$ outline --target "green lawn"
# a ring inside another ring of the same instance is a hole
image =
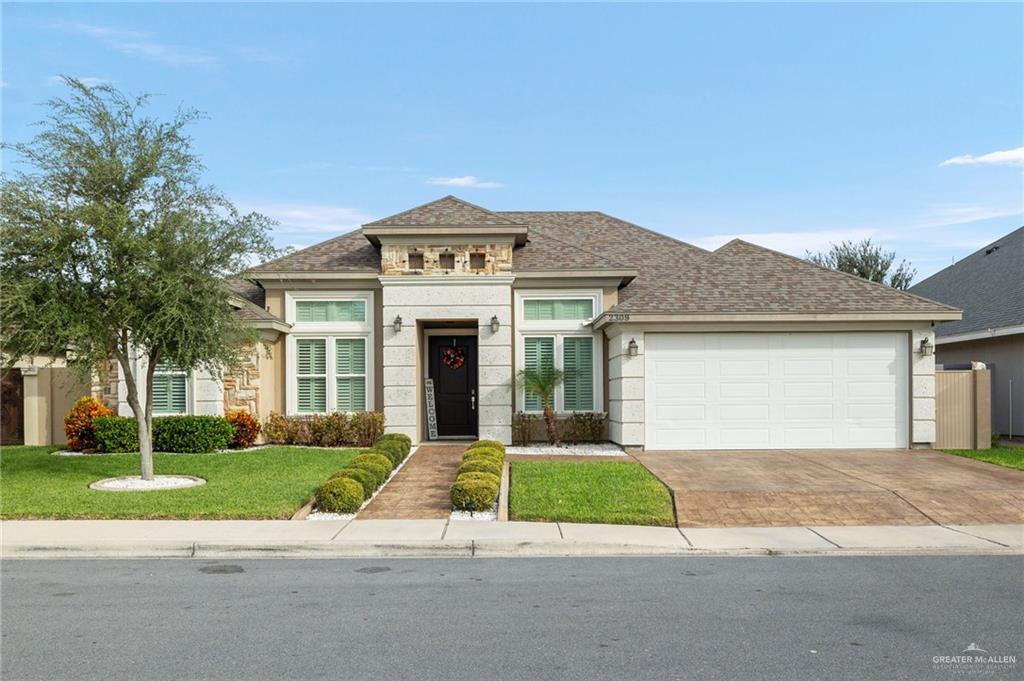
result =
[[[974,459],[1014,469],[1024,470],[1024,447],[1004,446],[997,446],[987,450],[942,450],[947,453],[955,455]]]
[[[154,459],[156,474],[189,474],[207,479],[207,484],[189,489],[139,492],[104,492],[88,489],[90,483],[108,477],[139,474],[138,454],[73,457],[52,456],[57,447],[10,446],[0,449],[0,518],[158,518],[201,519],[288,518],[308,500],[317,486],[360,452],[352,449],[333,450],[275,447],[244,452],[194,455],[182,454],[155,454]]]
[[[511,519],[529,521],[558,521],[584,523],[625,524],[671,526],[675,524],[672,502],[668,491],[660,481],[639,463],[628,461],[619,462],[603,461],[586,462],[538,461],[515,461],[510,464],[510,487],[509,510]]]

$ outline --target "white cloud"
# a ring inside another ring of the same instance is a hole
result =
[[[862,229],[805,231],[728,234],[712,235],[696,239],[691,242],[707,250],[714,250],[736,238],[772,249],[800,257],[804,256],[807,251],[815,252],[828,249],[831,244],[846,241],[856,241],[877,236],[878,230],[864,228]]]
[[[358,228],[363,224],[372,220],[371,216],[351,207],[317,204],[240,202],[236,204],[240,212],[258,212],[278,222],[275,232],[279,234],[295,235],[308,234],[321,234],[340,235]]]
[[[194,66],[211,65],[217,62],[216,57],[202,50],[161,42],[148,32],[116,28],[83,23],[75,23],[70,25],[71,30],[98,40],[126,55],[143,58],[174,66]]]
[[[938,204],[929,207],[925,214],[910,226],[914,228],[932,228],[973,223],[984,220],[1021,215],[1022,207],[990,206],[971,204]]]
[[[459,187],[480,188],[498,188],[504,186],[502,183],[487,181],[481,181],[477,177],[469,175],[470,176],[446,177],[437,177],[429,178],[426,183],[430,185]]]
[[[1013,149],[997,151],[975,156],[976,155],[967,154],[953,157],[946,160],[939,164],[940,167],[954,165],[1004,165],[1019,166],[1024,165],[1024,146]]]
[[[84,85],[88,87],[94,87],[100,85],[110,84],[114,81],[105,78],[86,76],[76,76],[75,78]],[[64,83],[63,77],[59,75],[54,75],[47,78],[47,83],[51,85],[63,85]]]

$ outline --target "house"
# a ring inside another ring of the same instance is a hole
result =
[[[737,239],[711,252],[599,212],[491,211],[450,196],[397,214],[254,268],[235,288],[238,310],[262,330],[272,356],[255,353],[244,371],[221,382],[160,367],[156,412],[216,413],[240,405],[259,413],[313,414],[338,410],[382,409],[388,430],[406,433],[416,442],[434,438],[491,438],[510,442],[514,411],[539,412],[539,399],[512,386],[517,369],[558,367],[567,374],[553,401],[557,412],[607,412],[609,439],[624,446],[652,449],[746,449],[928,446],[935,439],[933,325],[961,318],[958,309],[842,274]],[[434,411],[427,410],[428,384],[432,386]]]
[[[926,279],[911,288],[910,292],[962,308],[963,319],[942,323],[936,330],[936,361],[947,368],[983,361],[992,372],[992,430],[1003,435],[1024,433],[1024,228],[1023,226]]]

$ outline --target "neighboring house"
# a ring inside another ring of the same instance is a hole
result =
[[[0,444],[9,445],[19,444],[34,445],[64,444],[66,440],[63,428],[63,418],[77,399],[92,392],[93,386],[67,367],[64,357],[46,357],[38,356],[17,361],[3,372],[0,378]]]
[[[265,418],[271,411],[296,415],[367,409],[383,410],[388,430],[408,434],[416,443],[429,438],[426,383],[434,384],[437,437],[493,438],[509,443],[514,411],[540,412],[538,399],[512,387],[517,369],[558,367],[567,375],[555,398],[555,410],[607,412],[610,439],[625,446],[664,449],[904,447],[930,444],[935,438],[933,325],[961,318],[958,309],[833,271],[736,239],[712,253],[599,212],[494,212],[447,196],[254,268],[248,281],[235,283],[239,312],[262,329],[272,354],[255,353],[247,369],[223,382],[162,367],[157,376],[159,413],[222,413],[226,407],[245,406]]]
[[[963,310],[963,319],[941,324],[936,330],[936,362],[946,366],[964,365],[973,361],[984,362],[992,370],[992,430],[1004,435],[1024,433],[1024,226],[926,279],[910,289],[913,293],[947,303]]]

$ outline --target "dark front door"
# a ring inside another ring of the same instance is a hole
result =
[[[429,375],[434,384],[437,424],[439,437],[475,437],[477,433],[477,338],[473,336],[429,336]]]
[[[23,377],[21,370],[14,368],[3,372],[0,382],[0,444],[22,444],[24,440],[24,411]]]

